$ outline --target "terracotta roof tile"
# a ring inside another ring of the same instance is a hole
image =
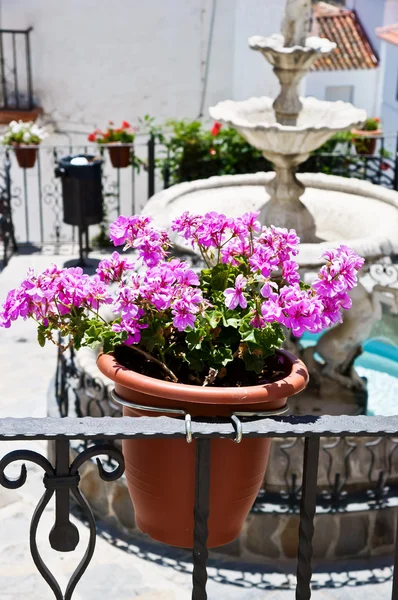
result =
[[[337,48],[328,55],[322,57],[315,62],[312,68],[313,71],[368,69],[372,69],[377,67],[379,63],[378,58],[358,19],[355,11],[342,9],[334,12],[320,11],[316,14],[317,24],[317,34],[321,37],[326,38],[337,44]]]

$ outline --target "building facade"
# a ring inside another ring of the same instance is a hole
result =
[[[162,120],[169,118],[195,118],[202,114],[206,117],[208,106],[227,98],[240,99],[255,95],[275,95],[279,86],[271,68],[262,57],[248,48],[247,37],[257,34],[266,35],[280,31],[284,5],[280,0],[185,0],[119,0],[115,3],[108,0],[70,0],[66,3],[49,0],[3,0],[1,4],[1,29],[22,29],[33,27],[31,38],[34,102],[43,109],[45,121],[54,124],[55,130],[86,133],[94,127],[103,126],[109,119],[119,123],[123,118],[133,122],[140,116],[150,114]]]

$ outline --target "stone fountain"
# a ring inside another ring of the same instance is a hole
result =
[[[320,101],[314,98],[301,99],[298,94],[299,82],[319,57],[334,50],[336,45],[328,40],[316,37],[308,37],[311,23],[311,0],[288,0],[282,34],[269,37],[254,36],[249,39],[249,47],[260,52],[272,66],[281,86],[280,95],[273,101],[269,97],[253,98],[242,102],[224,101],[209,109],[213,118],[234,128],[252,145],[263,152],[264,157],[274,164],[275,175],[266,187],[270,198],[262,210],[262,222],[295,229],[303,242],[318,242],[314,217],[300,199],[305,189],[303,184],[296,176],[297,166],[307,160],[310,154],[336,133],[360,126],[366,118],[366,112],[355,108],[349,103]]]

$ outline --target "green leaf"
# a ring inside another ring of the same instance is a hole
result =
[[[254,328],[253,328],[248,320],[242,320],[239,330],[243,342],[252,342],[256,344],[258,343],[258,332],[261,331]]]
[[[215,329],[218,325],[223,316],[221,312],[222,311],[214,310],[209,310],[205,312],[205,317],[209,324],[211,328],[211,329]]]
[[[211,289],[217,291],[224,291],[228,287],[227,284],[230,271],[230,268],[228,264],[219,264],[212,268],[211,272],[211,276],[210,285]]]
[[[186,335],[185,339],[188,350],[195,350],[201,349],[202,343],[202,335],[200,331],[195,329],[190,331],[186,334]]]
[[[154,320],[147,329],[142,330],[141,339],[143,344],[150,354],[156,346],[164,347],[165,343],[165,339],[163,335],[163,331],[164,323],[159,320]]]
[[[217,346],[214,350],[212,354],[212,358],[213,358],[215,364],[225,366],[230,362],[233,360],[233,354],[231,349],[223,346]]]
[[[245,364],[247,370],[252,371],[259,375],[262,371],[264,367],[264,357],[253,354],[249,352],[245,352],[242,357]]]
[[[46,339],[44,334],[42,330],[41,332],[39,329],[38,334],[38,342],[41,347],[44,347],[46,343]]]

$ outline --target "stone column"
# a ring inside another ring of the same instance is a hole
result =
[[[315,222],[313,217],[309,211],[300,199],[305,190],[304,185],[297,179],[295,171],[297,166],[303,162],[308,158],[309,154],[283,155],[270,152],[263,152],[265,158],[273,163],[275,168],[275,176],[266,187],[268,193],[270,198],[263,208],[260,216],[262,224],[289,228],[294,228],[302,243],[312,243],[316,242],[315,227]]]
[[[284,47],[300,46],[303,47],[311,27],[311,17],[312,11],[311,0],[287,0],[284,19],[282,23],[282,31],[284,38]]]

